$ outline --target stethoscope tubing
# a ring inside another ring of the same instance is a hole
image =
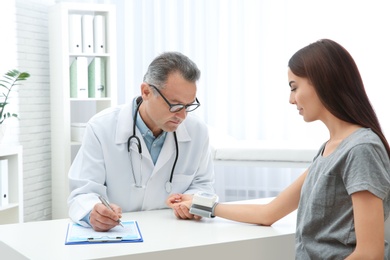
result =
[[[127,143],[128,149],[129,154],[130,152],[130,148],[131,140],[133,139],[137,140],[135,142],[137,146],[138,152],[142,157],[142,149],[140,137],[136,136],[136,121],[140,106],[141,105],[143,101],[141,97],[140,97],[136,99],[137,105],[137,107],[136,107],[133,119],[133,133],[128,139]],[[174,171],[177,163],[179,154],[179,150],[176,131],[173,132],[175,142],[176,154],[174,162],[171,171],[169,182],[166,183],[165,188],[168,194],[169,192],[170,194],[172,187],[172,183]],[[136,182],[134,170],[132,167],[134,181]],[[142,182],[140,186],[135,183],[137,188],[138,187],[142,187]],[[130,163],[132,164],[132,160]],[[140,175],[142,174],[141,172]]]

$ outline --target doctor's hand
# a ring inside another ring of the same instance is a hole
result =
[[[119,225],[118,221],[122,216],[122,210],[118,205],[114,204],[110,204],[111,208],[115,211],[113,211],[105,206],[105,205],[101,203],[97,203],[94,207],[90,214],[90,223],[92,227],[95,231],[107,231],[116,226]]]
[[[193,195],[185,194],[171,194],[166,201],[166,203],[169,207],[173,209],[175,216],[180,219],[193,219],[198,220],[202,218],[202,217],[195,215],[194,215],[189,212],[189,208],[191,207]]]

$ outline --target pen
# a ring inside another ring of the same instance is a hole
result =
[[[109,204],[105,199],[104,197],[100,196],[99,197],[99,198],[104,205],[109,209],[113,211],[114,211]],[[118,223],[123,227],[124,227],[120,219],[118,219]]]

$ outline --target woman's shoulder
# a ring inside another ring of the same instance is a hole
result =
[[[343,144],[340,150],[346,153],[357,155],[364,157],[370,154],[381,157],[383,161],[384,160],[388,161],[389,159],[386,149],[384,145],[378,135],[369,128],[360,128],[348,137]]]
[[[378,135],[369,128],[359,128],[347,138],[346,139],[346,143],[353,147],[354,146],[358,145],[371,144],[378,144],[383,145],[381,140]]]

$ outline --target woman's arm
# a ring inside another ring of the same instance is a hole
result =
[[[236,221],[256,224],[265,225],[271,225],[278,220],[290,213],[297,208],[300,197],[301,188],[306,177],[308,170],[306,170],[303,174],[273,200],[270,203],[261,205],[257,204],[218,204],[215,208],[214,215],[220,217]],[[192,196],[188,195],[181,195],[177,194],[171,196],[167,201],[168,206],[174,209],[184,207],[190,208],[192,203]]]
[[[215,209],[215,216],[224,218],[236,221],[264,225],[271,225],[283,217],[295,210],[298,206],[300,196],[301,188],[306,177],[308,170],[307,170],[273,200],[267,204],[260,205],[258,204],[218,204]]]
[[[352,194],[352,198],[354,218],[356,234],[357,244],[355,251],[347,258],[348,260],[357,259],[384,259],[384,216],[383,201],[379,198],[368,191],[360,191]]]

